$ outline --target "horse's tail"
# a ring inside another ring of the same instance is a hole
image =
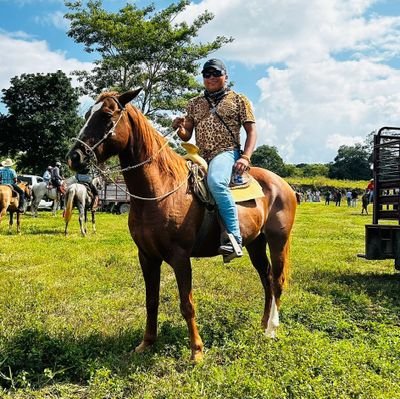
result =
[[[75,198],[75,188],[71,186],[67,191],[66,196],[66,202],[64,214],[64,220],[68,223],[70,220],[72,215],[74,196]]]

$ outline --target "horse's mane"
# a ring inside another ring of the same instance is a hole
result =
[[[174,151],[173,151],[169,145],[165,145],[167,140],[166,138],[162,137],[150,123],[140,110],[130,104],[127,108],[129,116],[133,122],[133,127],[136,140],[137,140],[136,145],[140,152],[147,158],[154,157],[152,162],[157,164],[160,170],[165,173],[175,176],[180,176],[182,173],[187,174],[186,164],[183,158]],[[163,147],[161,151],[158,150]]]
[[[169,145],[165,145],[166,139],[159,134],[140,110],[131,104],[127,104],[126,108],[132,127],[135,138],[135,145],[141,155],[146,159],[152,157],[152,163],[157,165],[161,172],[173,176],[178,177],[187,174],[188,171],[184,159],[169,147]],[[96,102],[101,101],[108,97],[118,97],[118,92],[106,92],[100,94]],[[163,148],[159,153],[158,151],[163,146]]]

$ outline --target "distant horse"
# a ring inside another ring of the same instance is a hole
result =
[[[32,199],[31,210],[32,216],[37,217],[38,213],[38,208],[41,200],[46,196],[49,200],[53,200],[53,204],[52,211],[54,217],[60,204],[60,195],[55,187],[49,187],[47,182],[41,182],[33,185],[32,188]],[[63,182],[67,187],[77,181],[74,175]]]
[[[79,211],[79,218],[80,228],[82,236],[85,236],[87,232],[87,214],[89,207],[91,211],[91,216],[92,226],[93,232],[96,232],[95,215],[96,209],[91,206],[92,198],[89,196],[87,187],[85,185],[78,183],[74,183],[69,186],[66,193],[65,198],[65,208],[64,212],[65,228],[65,235],[67,235],[67,231],[69,222],[71,218],[74,205],[76,205]]]
[[[88,113],[86,123],[67,156],[69,165],[74,170],[84,169],[91,161],[98,165],[114,155],[118,155],[126,184],[131,196],[129,223],[130,232],[138,248],[138,254],[146,286],[146,298],[147,320],[143,339],[135,352],[142,352],[156,341],[160,280],[160,267],[163,260],[171,265],[175,273],[181,302],[180,308],[189,330],[192,361],[203,358],[203,344],[197,328],[192,293],[192,274],[190,257],[209,257],[218,255],[221,229],[215,214],[205,233],[199,234],[206,211],[205,207],[194,197],[188,182],[188,171],[186,161],[169,147],[165,139],[157,133],[140,111],[129,103],[138,95],[140,89],[119,95],[115,93],[103,93]],[[241,234],[251,260],[259,275],[265,292],[264,309],[262,324],[267,336],[275,336],[275,331],[279,323],[278,309],[283,286],[288,274],[289,238],[295,218],[296,200],[294,192],[286,182],[274,173],[254,166],[249,173],[261,184],[265,197],[238,203]],[[270,251],[271,264],[266,252],[267,244]]]
[[[13,196],[13,191],[11,185],[0,185],[0,222],[8,210],[10,215],[9,224],[9,232],[11,232],[12,227],[13,223],[13,219],[14,213],[16,213],[17,233],[20,233],[20,212],[18,211],[19,203],[19,196]],[[26,182],[22,182],[17,184],[24,192],[26,200],[29,200],[31,195],[29,186]]]

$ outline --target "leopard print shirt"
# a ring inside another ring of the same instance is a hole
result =
[[[218,154],[225,151],[234,149],[240,141],[240,128],[246,122],[256,123],[251,105],[249,101],[244,95],[238,94],[233,91],[229,91],[227,95],[217,105],[216,110],[223,120],[229,127],[236,139],[236,143],[231,134],[218,117],[213,113],[207,100],[203,94],[191,100],[188,105],[186,117],[192,120],[195,130],[195,135],[196,143],[200,150],[200,155],[208,162]]]

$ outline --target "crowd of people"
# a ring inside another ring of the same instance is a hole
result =
[[[334,202],[335,206],[341,206],[343,197],[346,199],[346,203],[348,207],[357,207],[357,202],[360,196],[362,208],[361,214],[368,214],[368,205],[373,202],[373,194],[374,182],[372,178],[368,185],[361,195],[360,190],[352,189],[345,190],[335,189],[327,189],[321,196],[321,192],[318,190],[313,190],[309,189],[305,190],[299,189],[295,189],[299,202],[321,202],[321,198],[324,198],[325,202],[325,205],[329,205]]]

